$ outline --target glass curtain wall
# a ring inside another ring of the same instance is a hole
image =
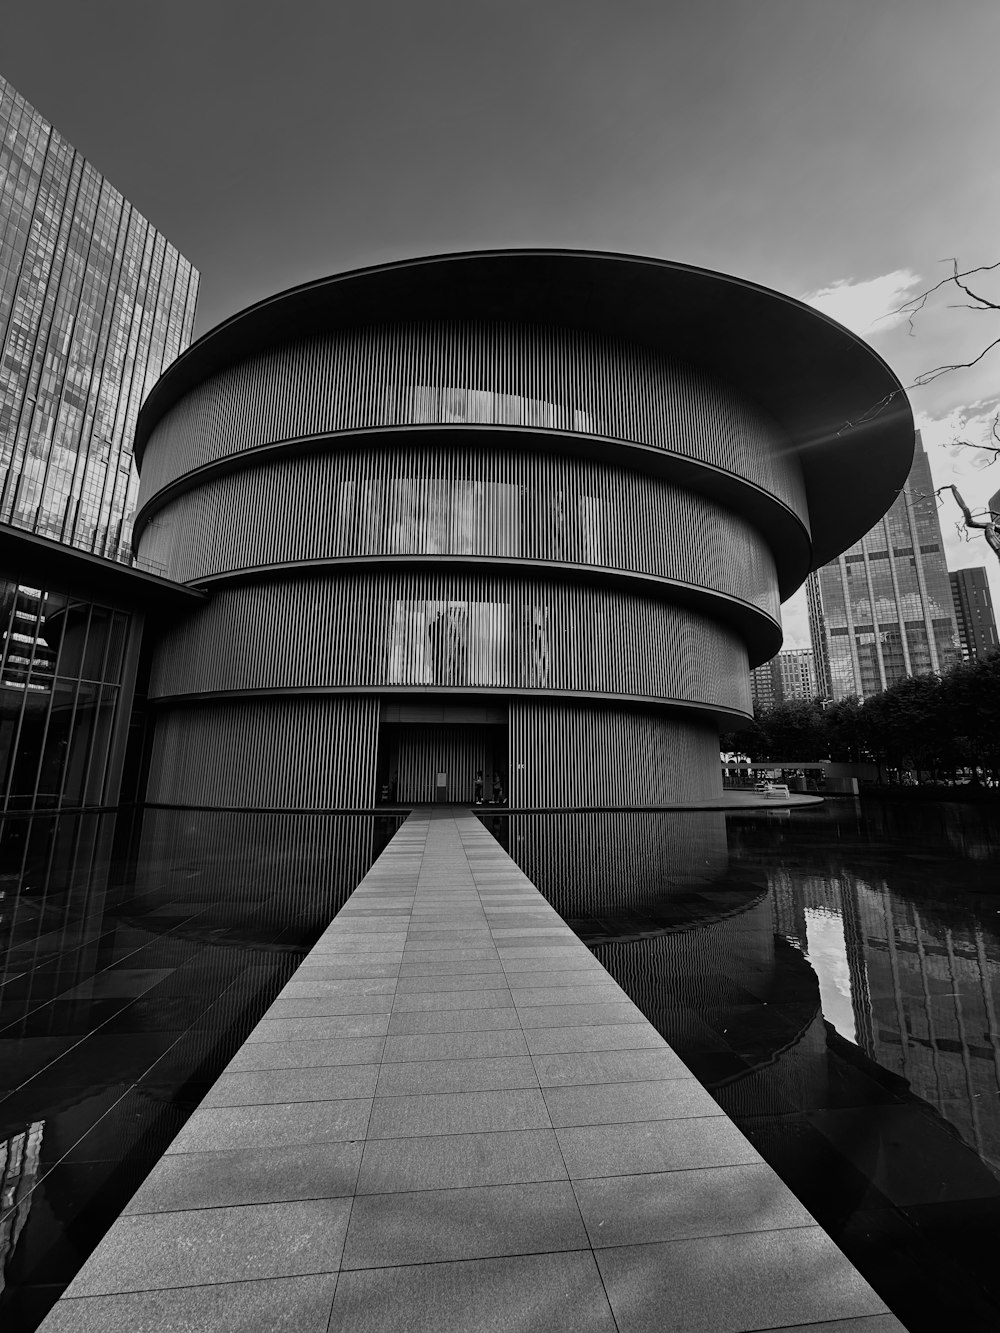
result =
[[[128,201],[0,77],[0,521],[127,563],[139,479],[130,452],[141,402],[163,369],[190,343],[200,275]]]
[[[0,806],[5,811],[94,806],[106,803],[109,759],[119,704],[131,618],[128,613],[61,594],[11,582],[0,582]]]

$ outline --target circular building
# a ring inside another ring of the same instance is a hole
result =
[[[890,506],[911,465],[914,425],[900,384],[868,345],[811,308],[750,283],[682,265],[613,254],[505,250],[422,259],[328,277],[267,299],[214,328],[171,365],[144,404],[135,445],[142,478],[135,536],[139,565],[210,594],[195,610],[164,626],[154,640],[149,694],[156,716],[147,800],[200,806],[357,809],[387,799],[405,803],[501,796],[519,808],[655,806],[716,795],[721,789],[717,733],[751,714],[748,671],[780,648],[779,603],[814,569],[860,538]]]

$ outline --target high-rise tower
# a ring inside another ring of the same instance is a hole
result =
[[[997,650],[1000,646],[985,566],[978,566],[951,572],[949,576],[953,595],[953,601],[959,633],[962,655],[967,660],[984,657]]]
[[[30,105],[0,76],[0,521],[109,558],[128,561],[138,479],[130,451],[142,399],[165,367],[190,343],[200,276],[190,263]]]
[[[132,520],[139,481],[131,453],[139,407],[161,371],[190,343],[200,276],[172,245],[6,82],[0,77],[0,810],[114,804],[123,767],[143,615],[162,612],[170,587],[130,569]]]
[[[903,489],[884,518],[850,549],[809,576],[807,590],[811,634],[821,688],[834,700],[854,695],[864,698],[877,693],[905,676],[944,671],[961,659],[961,655],[935,494],[928,459],[917,431],[913,464]]]

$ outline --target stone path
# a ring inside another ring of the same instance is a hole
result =
[[[473,815],[426,809],[412,814],[236,1056],[41,1327],[45,1333],[144,1333],[150,1331],[342,1333],[549,1333],[740,1333],[781,1328],[787,1333],[893,1333],[904,1328]]]

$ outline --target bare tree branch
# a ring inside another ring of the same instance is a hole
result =
[[[939,489],[935,494],[940,494],[940,490],[950,490],[962,513],[966,529],[975,529],[983,531],[988,544],[1000,561],[1000,533],[991,513],[986,517],[980,519],[975,517],[955,484],[950,484]]]
[[[925,386],[946,373],[965,368],[969,368],[975,365],[994,348],[1000,345],[1000,337],[990,343],[973,359],[964,363],[952,363],[943,365],[918,375],[909,387],[913,388]]]
[[[961,286],[960,279],[967,278],[979,273],[985,273],[1000,269],[1000,261],[987,265],[981,265],[959,272],[956,258],[939,262],[951,262],[954,271],[945,278],[903,304],[890,314],[902,314],[914,307],[913,314],[923,307],[930,296],[945,286],[954,283]],[[998,309],[996,304],[988,301],[984,304]],[[985,300],[976,296],[976,300]]]
[[[969,298],[968,302],[949,304],[948,308],[1000,312],[1000,300],[992,300],[971,287],[967,278],[1000,270],[1000,261],[960,271],[957,259],[945,261],[951,263],[952,273],[892,311],[890,315],[907,315],[910,336],[915,336],[915,316],[925,309],[930,296],[951,284]],[[962,514],[962,520],[955,525],[967,542],[977,532],[982,531],[990,548],[1000,561],[1000,515],[987,511],[983,517],[976,517],[955,484],[949,484],[934,491],[935,505],[942,506],[942,492],[950,491]],[[1000,345],[998,336],[969,361],[944,364],[919,374],[905,390],[897,390],[887,395],[856,419],[845,424],[838,434],[869,422],[882,413],[899,394],[928,385],[949,372],[974,367],[990,352]],[[961,439],[953,441],[949,447],[969,448],[992,455],[988,467],[1000,459],[1000,411],[991,424],[992,443]],[[915,501],[931,497],[913,495]]]

